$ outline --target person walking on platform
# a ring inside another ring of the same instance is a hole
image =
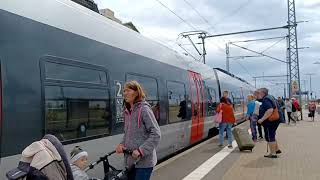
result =
[[[145,101],[145,94],[142,89],[141,85],[136,81],[130,81],[125,84],[124,89],[125,108],[124,113],[125,124],[124,127],[124,135],[121,143],[117,146],[116,151],[118,153],[123,153],[123,150],[126,149],[133,151],[132,155],[125,155],[124,159],[125,165],[130,167],[137,161],[134,169],[129,175],[129,180],[149,180],[151,176],[153,168],[157,162],[156,148],[160,141],[161,137],[161,133],[160,128],[157,122],[150,105]]]
[[[255,111],[257,108],[258,110],[260,105],[259,102],[255,100],[253,95],[248,95],[247,98],[248,102],[247,107],[246,119],[250,121],[250,127],[252,135],[252,138],[255,143],[257,140],[257,125],[258,115],[258,111]],[[258,108],[255,107],[258,106]]]
[[[254,95],[255,101],[257,102],[255,108],[254,112],[259,116],[259,110],[261,103],[262,102],[257,101],[260,99],[258,98],[259,92],[257,91],[255,91],[253,95]],[[259,123],[257,123],[259,138],[259,139],[263,139],[262,129],[262,125]]]
[[[258,123],[262,124],[264,128],[265,136],[265,138],[270,149],[270,154],[265,155],[264,157],[269,158],[278,158],[277,154],[278,154],[282,153],[278,146],[278,143],[276,139],[276,131],[280,123],[280,116],[279,112],[277,112],[279,108],[279,106],[277,102],[273,96],[269,95],[268,94],[268,89],[266,88],[262,88],[258,90],[259,92],[259,99],[262,99],[262,103],[259,110],[259,118]],[[275,113],[279,113],[276,119],[273,119]]]
[[[311,100],[308,105],[309,112],[308,116],[310,117],[313,122],[314,120],[316,108],[316,104],[314,100]]]
[[[233,107],[228,101],[227,98],[223,97],[220,99],[220,103],[218,106],[216,111],[217,113],[222,112],[222,120],[220,124],[219,125],[219,146],[222,147],[224,143],[224,133],[225,129],[227,130],[228,142],[228,147],[231,148],[232,148],[232,143],[233,139],[231,131],[232,126],[235,122],[235,119]]]
[[[287,113],[288,121],[288,125],[290,125],[290,120],[293,120],[295,123],[296,125],[296,121],[293,117],[292,119],[292,101],[288,98],[286,98],[285,103],[285,108]]]
[[[280,97],[278,97],[277,102],[278,100],[278,104],[280,108],[279,110],[281,111],[278,111],[282,113],[281,114],[282,118],[280,118],[284,120],[284,121],[280,123],[285,123],[285,104],[284,100]]]
[[[301,110],[300,107],[298,100],[297,100],[294,98],[292,98],[292,114],[295,120],[298,121],[299,121],[299,111]]]

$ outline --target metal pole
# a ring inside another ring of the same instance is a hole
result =
[[[203,54],[202,52],[203,57],[203,61],[205,65],[206,63],[206,56],[207,52],[206,54],[205,44],[205,40],[204,36],[201,36],[203,48]]]
[[[297,29],[297,25],[295,7],[295,0],[287,0],[288,10],[288,23],[287,27],[288,31],[288,48],[289,60],[288,58],[290,73],[290,83],[292,84],[293,82],[297,83],[298,87],[298,91],[301,91],[300,74],[299,63],[298,48]],[[298,95],[299,100],[300,104],[302,103],[301,94],[302,93],[297,94],[296,92],[295,95]],[[301,111],[301,120],[303,119],[302,110]]]
[[[271,28],[259,29],[255,30],[243,31],[237,32],[227,33],[221,34],[211,35],[207,35],[206,38],[216,37],[223,36],[233,35],[240,34],[250,33],[255,32],[266,31],[280,29],[284,29],[288,28],[288,25],[286,25],[284,26],[277,27]]]
[[[229,73],[230,71],[230,55],[229,52],[230,54],[229,44],[230,43],[226,43],[226,69]]]
[[[311,76],[313,75],[309,74],[310,82],[310,96],[311,94],[310,98],[312,99],[312,81]]]

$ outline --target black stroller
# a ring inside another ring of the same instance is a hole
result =
[[[119,170],[112,166],[109,162],[108,157],[115,153],[115,151],[111,151],[113,152],[108,153],[104,156],[99,158],[100,159],[90,164],[85,170],[85,171],[89,171],[89,170],[94,168],[97,165],[102,162],[103,164],[104,173],[104,177],[103,180],[128,180],[130,172],[132,172],[132,171],[139,160],[139,159],[135,161],[133,165],[129,167],[128,166],[123,170]],[[124,154],[131,155],[132,153],[132,151],[128,150],[124,150]],[[94,180],[93,178],[92,180]]]

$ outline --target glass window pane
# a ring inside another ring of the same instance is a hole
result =
[[[134,75],[128,74],[127,77],[127,81],[135,80],[136,81],[141,85],[147,97],[146,96],[146,101],[150,104],[156,119],[157,119],[158,122],[160,119],[160,107],[158,95],[158,88],[156,79],[148,77]]]
[[[217,102],[217,98],[215,89],[208,87],[207,89],[206,87],[207,95],[207,104],[208,102],[207,109],[207,116],[212,116],[216,114],[215,109],[216,111]]]
[[[152,101],[156,100],[157,102],[158,100],[158,92],[157,83],[156,79],[147,77],[132,75],[128,74],[127,77],[127,81],[134,80],[135,80],[141,84],[147,96],[147,100]]]
[[[95,83],[106,84],[107,82],[107,77],[105,72],[96,70],[79,67],[72,66],[68,65],[46,62],[45,65],[46,78],[64,80],[83,82]]]
[[[169,122],[172,123],[178,122],[184,119],[186,119],[186,108],[185,89],[184,84],[180,83],[172,82],[168,82],[167,85],[168,92],[169,110]]]
[[[111,117],[109,102],[108,90],[69,87],[47,86],[45,90],[46,118],[46,132],[57,136],[62,141],[97,135],[110,134],[109,130]]]

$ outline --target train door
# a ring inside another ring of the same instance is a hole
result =
[[[195,72],[189,71],[189,83],[191,103],[192,115],[192,122],[191,131],[190,142],[191,144],[202,139],[203,135],[204,125],[204,86],[202,78],[200,74]]]

